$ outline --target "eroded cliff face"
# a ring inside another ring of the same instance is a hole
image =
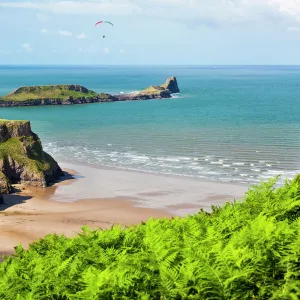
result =
[[[0,118],[0,194],[8,193],[12,191],[11,184],[15,183],[19,183],[26,185],[41,187],[46,187],[49,183],[54,181],[59,177],[63,175],[62,171],[55,160],[48,154],[44,152],[39,138],[36,134],[32,132],[30,122],[28,121],[17,121],[1,120]]]
[[[165,84],[164,84],[161,86],[168,90],[172,93],[178,93],[180,92],[177,81],[176,77],[173,76],[173,77],[168,78]]]

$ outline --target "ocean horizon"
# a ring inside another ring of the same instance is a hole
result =
[[[235,65],[153,66],[124,65],[104,66],[79,65],[51,66],[1,65],[0,70],[0,97],[21,86],[28,85],[65,84],[80,84],[94,91],[114,94],[131,92],[141,90],[151,85],[161,85],[169,76],[176,76],[181,92],[170,99],[88,104],[80,105],[0,108],[0,117],[10,119],[27,119],[31,121],[33,131],[37,133],[41,139],[44,149],[55,158],[58,162],[84,164],[98,167],[105,166],[163,174],[167,174],[221,182],[231,182],[245,184],[254,184],[281,174],[280,183],[286,178],[291,179],[300,172],[300,66],[286,65]]]

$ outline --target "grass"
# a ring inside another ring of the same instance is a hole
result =
[[[70,90],[68,85],[59,85],[57,86],[44,86],[26,87],[22,87],[18,89],[14,92],[2,97],[2,100],[7,101],[22,101],[42,99],[58,99],[67,100],[71,97],[75,98],[75,99],[83,97],[89,98],[96,97],[98,94],[88,89],[87,92],[76,91],[74,90]]]
[[[153,94],[153,93],[157,94],[156,93],[158,94],[165,90],[163,87],[157,86],[151,86],[141,91],[141,93],[149,93]]]
[[[25,137],[21,138],[11,138],[4,142],[0,144],[0,160],[3,160],[9,157],[15,161],[18,164],[27,168],[28,172],[32,172],[36,174],[40,174],[43,177],[42,171],[46,171],[50,166],[51,160],[50,162],[49,157],[45,157],[41,145],[40,140],[34,141],[32,137]],[[24,148],[31,149],[27,152]]]
[[[9,120],[0,118],[0,125],[3,124],[5,124],[7,126],[12,126],[16,125],[16,126],[24,124],[30,121],[22,120]]]

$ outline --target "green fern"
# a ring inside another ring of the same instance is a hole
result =
[[[10,300],[21,299],[159,299],[211,299],[262,300],[266,299],[287,300],[300,299],[300,175],[291,181],[286,181],[282,187],[275,188],[277,177],[257,186],[250,187],[243,199],[228,202],[221,206],[213,206],[211,214],[202,210],[195,214],[184,218],[162,219],[150,219],[146,222],[130,227],[114,226],[108,230],[91,230],[84,225],[81,233],[73,238],[52,234],[31,244],[27,251],[20,245],[15,248],[15,254],[6,258],[0,265],[0,299]]]

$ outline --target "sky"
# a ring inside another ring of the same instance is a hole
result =
[[[201,65],[300,64],[300,0],[85,0],[64,0],[0,0],[0,65],[8,64],[87,65]],[[114,26],[108,24],[94,25],[99,20],[111,21]]]

